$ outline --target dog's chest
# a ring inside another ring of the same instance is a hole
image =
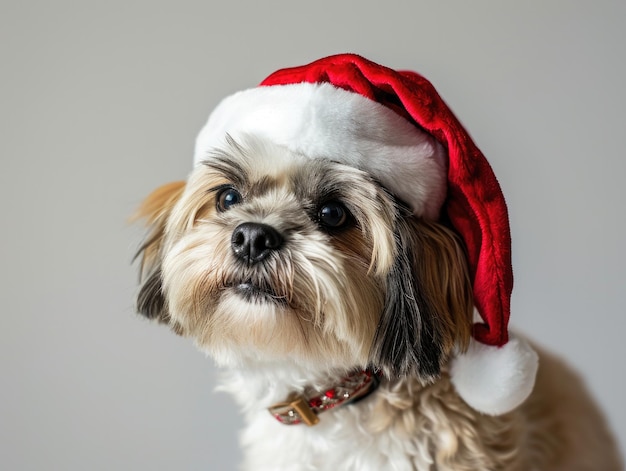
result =
[[[303,424],[285,425],[274,418],[266,408],[285,399],[289,391],[285,384],[306,384],[304,379],[300,382],[274,374],[269,381],[267,371],[257,369],[229,376],[221,388],[232,393],[242,407],[247,425],[241,436],[244,453],[244,469],[258,471],[311,471],[340,470],[377,471],[391,469],[398,471],[473,471],[477,469],[504,469],[508,471],[530,468],[518,465],[515,451],[519,437],[508,432],[507,417],[501,419],[478,417],[456,395],[446,377],[431,385],[423,386],[415,380],[383,382],[378,389],[360,402],[331,409],[319,414],[319,424],[309,427]]]
[[[405,425],[399,424],[378,432],[372,432],[373,401],[368,398],[360,403],[325,412],[320,417],[320,422],[312,428],[302,424],[288,426],[280,423],[264,410],[249,414],[249,423],[242,435],[245,457],[244,469],[259,471],[279,470],[292,471],[344,470],[379,471],[383,469],[393,469],[399,471],[429,470],[433,461],[430,455],[430,438],[423,434],[407,434]]]

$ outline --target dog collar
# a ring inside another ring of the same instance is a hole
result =
[[[291,394],[286,401],[274,405],[268,408],[269,412],[280,422],[286,425],[294,425],[303,423],[311,427],[319,422],[319,414],[333,408],[360,400],[364,398],[376,389],[380,382],[381,372],[369,370],[357,370],[342,378],[339,384],[321,392],[307,388],[300,394]]]

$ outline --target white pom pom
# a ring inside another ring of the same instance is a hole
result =
[[[452,360],[450,372],[452,382],[461,398],[469,405],[477,411],[490,415],[500,415],[511,411],[520,405],[529,396],[533,389],[538,366],[538,355],[525,340],[511,336],[507,344],[501,347],[488,346],[472,339],[467,352],[458,355]]]

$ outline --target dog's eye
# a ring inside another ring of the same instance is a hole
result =
[[[238,191],[233,188],[228,187],[224,189],[218,193],[217,198],[217,207],[219,211],[226,211],[235,205],[240,203],[242,200],[242,196]]]
[[[350,221],[350,214],[347,208],[342,203],[334,201],[326,203],[320,207],[318,214],[318,219],[320,224],[325,227],[335,229],[345,226]]]

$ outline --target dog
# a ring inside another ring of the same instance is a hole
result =
[[[258,132],[225,133],[220,145],[205,145],[206,132],[198,138],[196,165],[187,180],[160,187],[143,202],[136,215],[147,223],[148,234],[137,255],[141,261],[137,309],[144,316],[170,326],[175,333],[189,337],[223,369],[220,389],[233,393],[247,424],[241,439],[245,451],[244,470],[473,470],[606,471],[622,469],[619,453],[603,417],[577,375],[559,359],[533,345],[539,364],[534,384],[512,407],[486,413],[466,398],[455,378],[456,359],[477,348],[475,320],[480,319],[468,246],[449,219],[437,215],[397,190],[395,183],[405,176],[378,170],[376,164],[356,162],[352,158],[296,149]],[[432,168],[418,167],[416,178],[437,179],[441,148],[421,128],[419,146]],[[427,203],[444,204],[445,195],[428,189]],[[380,138],[396,133],[396,121]],[[300,130],[294,140],[307,139]],[[393,143],[404,138],[394,134]]]

